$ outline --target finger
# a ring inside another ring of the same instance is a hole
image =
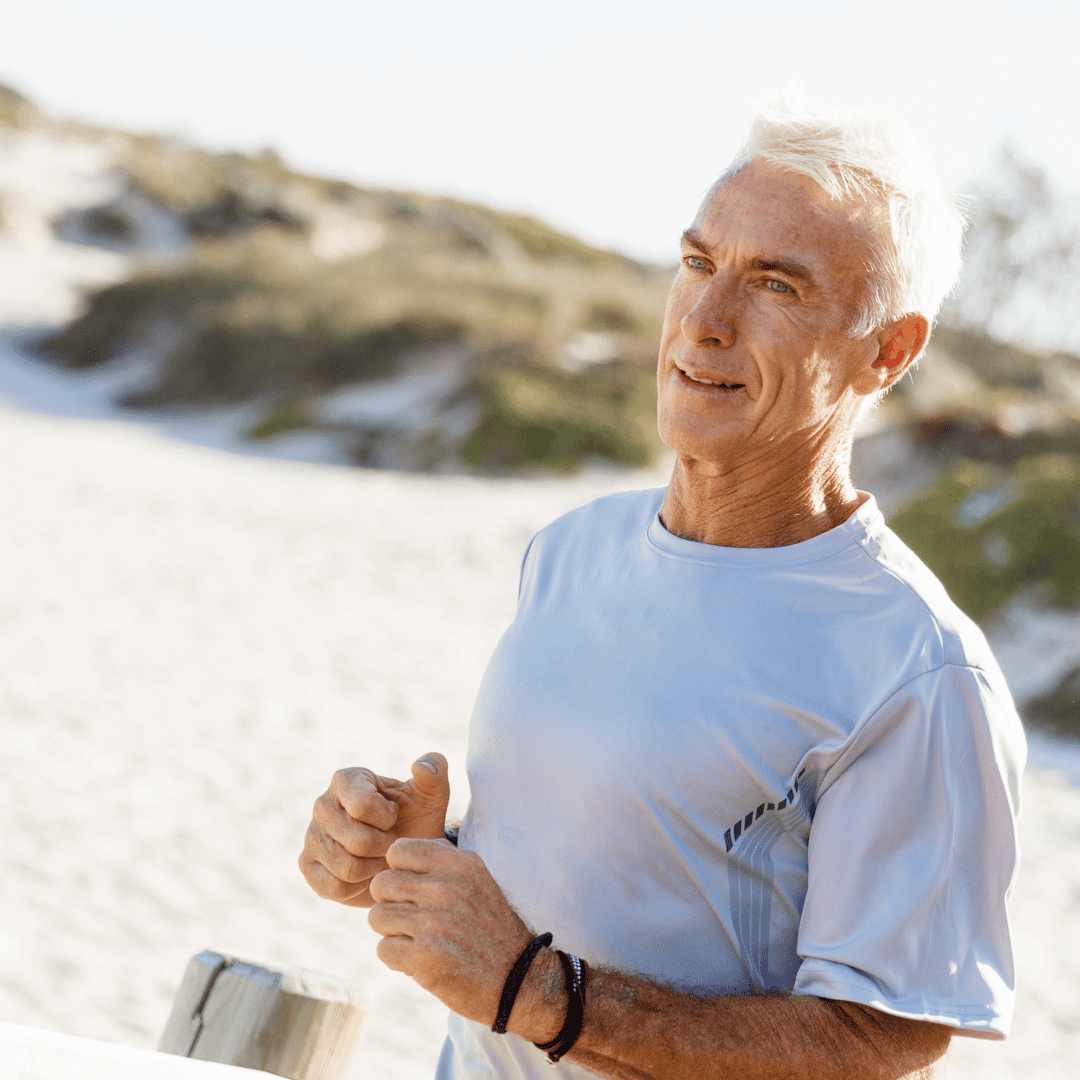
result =
[[[371,878],[368,886],[373,899],[378,902],[408,903],[413,904],[420,902],[425,878],[415,873],[385,869]]]
[[[368,924],[374,931],[382,936],[395,936],[413,939],[416,922],[416,910],[412,905],[380,902],[370,908],[368,914]]]
[[[309,827],[304,849],[309,856],[323,866],[333,875],[342,881],[355,884],[368,881],[386,867],[385,859],[380,857],[357,857],[353,855],[312,823]]]
[[[376,952],[379,960],[392,970],[409,975],[413,975],[414,959],[414,943],[412,939],[404,936],[384,936],[379,941],[376,948]]]
[[[390,829],[397,820],[398,806],[380,793],[379,778],[370,770],[362,768],[339,769],[333,776],[329,792],[349,817],[382,830]]]
[[[356,820],[347,814],[335,799],[324,797],[317,801],[313,810],[313,822],[320,834],[337,843],[351,855],[362,858],[383,858],[394,838],[393,834]]]
[[[422,804],[445,807],[449,801],[450,789],[448,774],[448,763],[444,756],[436,752],[429,752],[414,762],[411,768],[412,778],[406,785],[411,787],[413,794]]]
[[[334,876],[316,860],[312,859],[307,853],[303,853],[298,861],[301,872],[308,884],[317,895],[325,899],[352,906],[367,906],[367,885],[347,883]]]
[[[390,845],[385,856],[387,864],[391,869],[419,874],[426,874],[445,864],[447,857],[457,853],[457,849],[444,839],[429,839],[399,838]]]

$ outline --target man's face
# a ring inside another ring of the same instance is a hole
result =
[[[658,423],[661,439],[681,456],[714,463],[724,472],[808,441],[838,425],[853,423],[867,380],[867,373],[879,353],[876,337],[853,341],[846,332],[863,294],[875,223],[865,207],[834,201],[809,178],[779,174],[755,162],[710,191],[692,227],[683,236],[680,271],[668,297],[658,365]]]

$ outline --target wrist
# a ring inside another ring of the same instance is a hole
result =
[[[562,966],[554,949],[547,947],[538,953],[529,970],[519,992],[507,1026],[507,1031],[534,1043],[548,1042],[555,1038],[561,1030],[567,1009],[567,996]]]

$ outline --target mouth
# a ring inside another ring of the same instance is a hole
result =
[[[693,376],[679,366],[675,365],[682,379],[693,385],[728,391],[733,391],[745,388],[745,384],[731,380],[711,379],[701,376]]]

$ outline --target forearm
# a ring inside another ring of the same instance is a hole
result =
[[[584,1030],[568,1058],[611,1080],[684,1080],[687,1076],[713,1080],[866,1080],[930,1080],[943,1074],[951,1032],[946,1027],[894,1017],[854,1004],[796,995],[691,995],[619,972],[589,969]],[[557,960],[549,951],[534,973],[518,1019],[512,1015],[510,1029],[535,1042],[551,1039],[561,1024],[566,1001]]]
[[[580,1036],[566,1057],[610,1080],[927,1080],[941,1076],[951,1034],[947,1027],[894,1017],[862,1006],[797,995],[692,995],[616,971],[591,968],[586,980],[584,1020]],[[369,924],[382,936],[377,954],[388,967],[406,973],[461,1016],[491,1026],[507,976],[534,934],[513,910],[478,854],[454,849],[446,840],[398,840],[386,852],[390,869],[372,880]],[[552,949],[540,949],[516,995],[506,1030],[533,1043],[550,1043],[559,1036],[569,1009],[563,966]]]

